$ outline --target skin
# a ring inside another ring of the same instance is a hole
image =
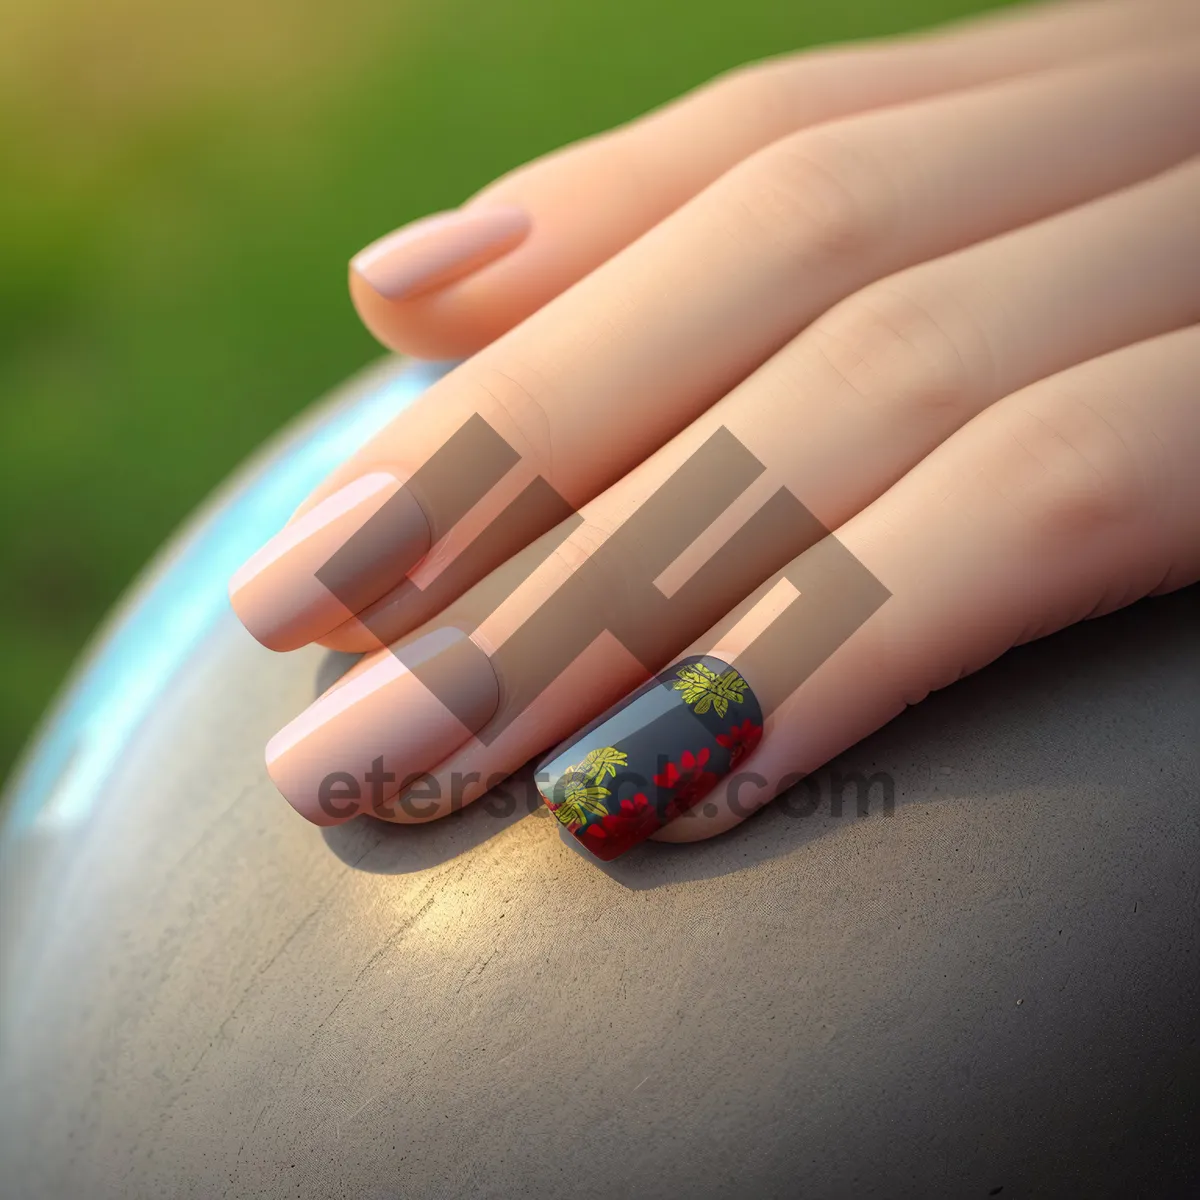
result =
[[[1200,404],[1200,277],[1200,11],[1189,3],[1100,3],[1053,7],[920,38],[804,55],[742,70],[632,126],[559,153],[508,176],[466,206],[515,205],[531,214],[531,233],[496,259],[449,284],[391,301],[353,272],[350,291],[366,325],[390,347],[429,354],[478,352],[333,474],[297,516],[374,469],[411,474],[473,413],[479,413],[522,454],[521,465],[411,575],[424,583],[455,558],[521,484],[541,474],[584,518],[548,557],[527,531],[494,550],[525,583],[496,607],[487,577],[458,594],[386,591],[321,641],[357,651],[453,624],[490,657],[500,686],[499,736],[468,739],[429,769],[446,799],[390,819],[432,819],[471,799],[631,690],[649,672],[618,640],[603,634],[512,721],[504,711],[532,666],[506,646],[536,608],[557,593],[717,429],[728,429],[765,467],[761,477],[657,582],[679,589],[769,495],[786,487],[892,595],[796,688],[759,676],[774,705],[762,742],[741,767],[764,781],[732,798],[723,790],[655,835],[678,842],[716,835],[925,695],[992,661],[1010,647],[1200,576]],[[797,594],[779,586],[823,554],[821,538],[779,543],[767,579],[747,578],[740,601],[690,603],[686,652],[733,660]],[[602,602],[612,620],[637,619],[619,588]],[[287,590],[287,565],[270,587]],[[451,789],[453,774],[479,780]]]

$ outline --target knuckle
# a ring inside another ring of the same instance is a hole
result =
[[[867,255],[885,236],[889,204],[878,163],[851,131],[828,128],[807,130],[780,140],[742,162],[729,176],[733,203],[759,236],[763,237],[787,259],[808,265],[815,259],[850,258]]]
[[[855,89],[857,76],[864,70],[865,61],[859,48],[824,44],[761,59],[725,69],[697,91],[692,98],[712,101],[717,119],[740,129],[753,129],[760,145],[833,120],[838,112],[853,111],[853,105],[846,103],[847,92]]]
[[[771,85],[772,74],[767,63],[759,62],[748,62],[726,68],[711,78],[699,91],[716,97],[723,103],[757,102],[762,98],[767,98],[775,90]]]
[[[796,129],[800,121],[800,105],[798,97],[803,95],[803,87],[798,85],[798,78],[804,74],[800,66],[806,57],[787,56],[739,65],[718,74],[702,90],[710,100],[742,128],[748,127],[768,136],[782,136]]]
[[[818,319],[809,330],[815,350],[848,390],[871,405],[885,406],[910,421],[939,430],[955,429],[974,409],[975,400],[991,372],[991,355],[985,333],[948,297],[897,283],[872,285]]]
[[[975,663],[969,657],[973,651],[958,639],[946,637],[944,623],[925,620],[926,614],[915,616],[911,606],[902,604],[894,606],[884,605],[872,618],[866,630],[865,642],[882,703],[887,711],[898,712],[921,703],[932,694],[949,686],[986,664],[986,657]]]
[[[870,623],[867,633],[870,649],[870,657],[881,694],[891,708],[897,711],[918,704],[947,680],[940,681],[942,652],[905,613],[885,605]]]
[[[552,556],[558,567],[565,575],[571,575],[582,569],[585,564],[596,555],[617,529],[619,522],[607,519],[601,514],[593,512],[585,516],[583,521],[555,548]]]
[[[1092,397],[1062,382],[1038,400],[1019,407],[1009,414],[999,456],[991,471],[998,487],[1026,518],[1037,541],[1073,547],[1144,519],[1152,502],[1152,473],[1145,470],[1140,446],[1092,403]]]
[[[546,475],[551,467],[553,438],[550,409],[545,399],[546,386],[534,377],[533,371],[513,363],[470,362],[459,369],[467,371],[462,382],[471,389],[471,404],[475,411],[520,454],[523,461]]]

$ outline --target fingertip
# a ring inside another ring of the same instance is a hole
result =
[[[370,334],[388,350],[423,360],[440,361],[464,359],[480,350],[505,332],[523,316],[503,289],[478,287],[478,276],[473,276],[410,300],[392,301],[380,296],[352,268],[349,273],[349,292],[356,312]]]
[[[384,469],[364,473],[330,493],[293,520],[248,559],[233,576],[228,587],[231,607],[245,628],[262,644],[275,651],[294,650],[338,628],[358,611],[393,588],[429,548],[430,526],[419,504],[397,475]]]
[[[516,204],[474,206],[428,217],[385,235],[352,257],[348,269],[351,299],[368,330],[388,348],[428,358],[458,357],[480,348],[482,342],[480,313],[462,304],[455,285],[470,279],[490,265],[508,256],[528,239],[534,228],[531,214]]]
[[[436,291],[507,254],[530,235],[533,220],[525,209],[512,204],[470,207],[421,219],[377,239],[353,257],[349,270],[383,298],[392,301],[410,300],[424,293]]]

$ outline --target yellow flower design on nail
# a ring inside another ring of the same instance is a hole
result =
[[[562,802],[554,806],[552,810],[557,818],[571,830],[585,824],[590,816],[602,817],[608,812],[602,801],[611,794],[607,788],[576,786],[568,785]]]
[[[626,765],[627,755],[613,747],[601,747],[591,751],[577,764],[570,766],[564,771],[559,783],[563,798],[551,808],[559,820],[571,829],[585,824],[590,816],[603,817],[609,811],[602,801],[611,795],[610,789],[600,786],[606,777],[616,775],[617,769]]]
[[[740,673],[731,668],[719,675],[701,663],[694,663],[678,669],[677,674],[679,678],[672,683],[673,688],[681,692],[684,702],[699,715],[714,709],[719,716],[725,717],[730,703],[740,704],[744,702],[748,685]]]
[[[578,770],[591,780],[601,784],[608,774],[615,777],[617,769],[627,765],[627,755],[613,747],[602,747],[590,751],[573,770]]]

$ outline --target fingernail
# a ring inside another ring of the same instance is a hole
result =
[[[389,472],[370,472],[334,492],[271,539],[234,574],[229,587],[231,604],[248,631],[271,650],[292,650],[327,634],[401,582],[410,568],[427,552],[431,541],[428,520],[410,491]]]
[[[380,810],[409,783],[438,764],[462,744],[494,714],[500,697],[496,676],[485,653],[468,636],[454,628],[440,628],[395,651],[380,650],[366,667],[330,690],[271,739],[266,748],[267,769],[280,792],[305,818],[319,825],[336,825],[373,808]]]
[[[528,213],[515,206],[473,208],[437,214],[412,223],[373,242],[351,259],[351,268],[374,290],[388,299],[397,300],[436,289],[472,273],[510,251],[527,237],[533,225]]]
[[[673,665],[612,709],[541,764],[535,776],[545,803],[580,844],[603,862],[613,860],[704,799],[758,743],[762,735],[762,710],[747,681],[732,666],[712,656],[693,656]]]

